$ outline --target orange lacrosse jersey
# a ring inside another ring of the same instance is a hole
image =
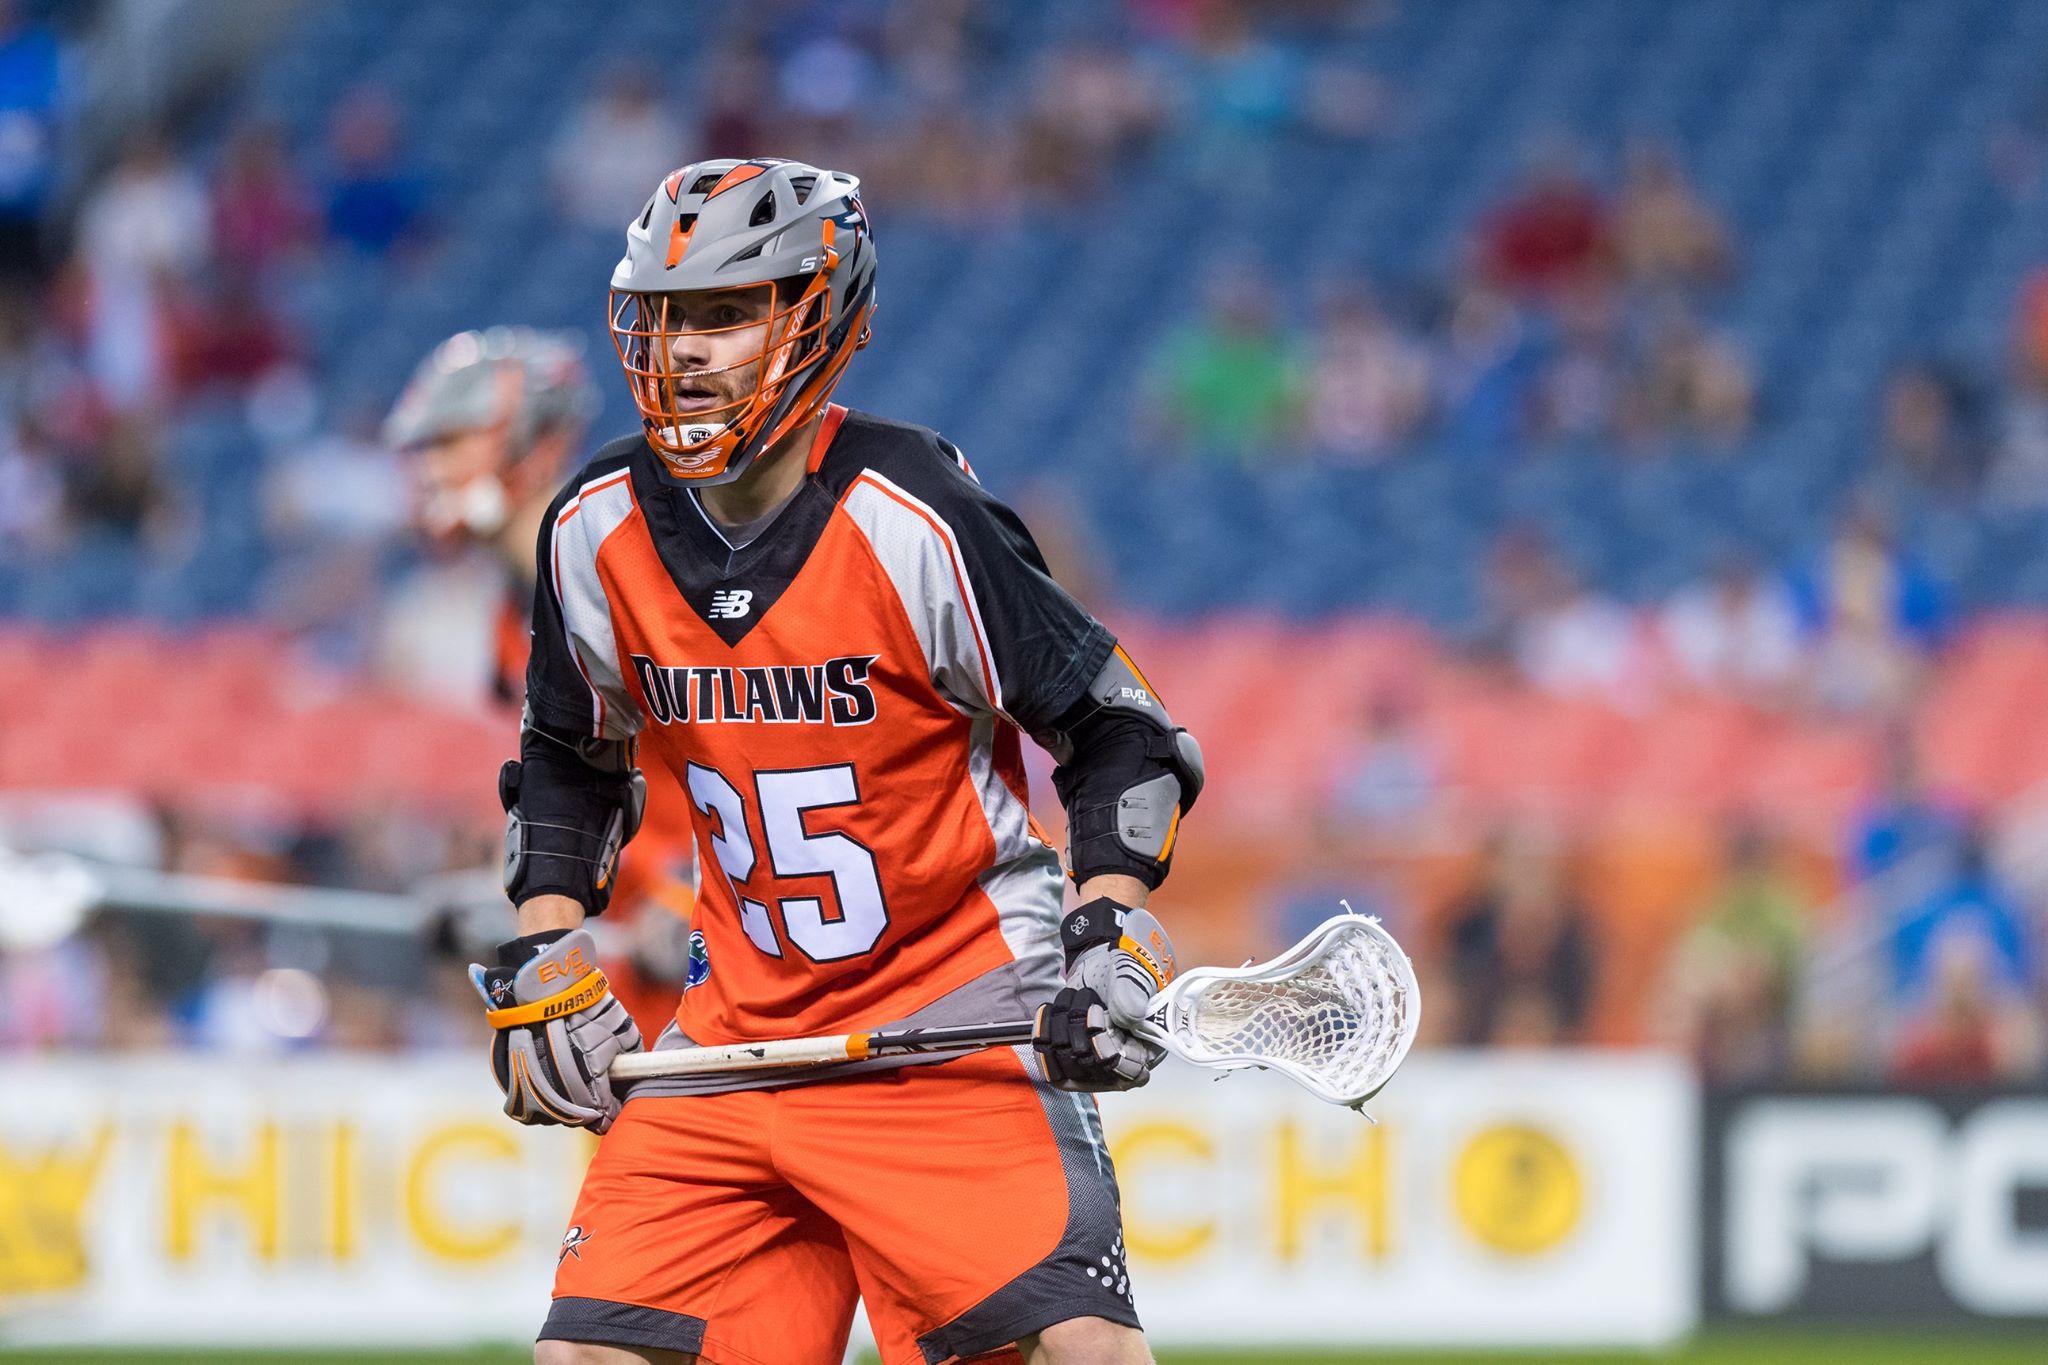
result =
[[[704,939],[677,1014],[682,1035],[707,1044],[882,1027],[1025,1017],[1057,987],[1061,862],[1030,817],[1019,733],[1046,729],[1080,699],[1115,647],[1112,636],[1052,580],[1021,521],[977,483],[958,451],[929,430],[831,407],[797,492],[764,529],[736,546],[638,437],[607,445],[559,496],[543,528],[528,701],[540,721],[610,739],[639,738],[641,765],[668,767],[690,803],[702,872],[695,926]]]

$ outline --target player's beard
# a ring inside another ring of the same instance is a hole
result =
[[[679,371],[666,381],[666,395],[672,412],[680,424],[717,427],[728,425],[746,412],[772,359],[775,336],[781,329],[771,320],[756,335],[761,349],[749,349],[746,359]]]

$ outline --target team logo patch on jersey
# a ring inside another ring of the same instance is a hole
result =
[[[580,1261],[581,1257],[579,1247],[591,1239],[581,1225],[572,1225],[565,1235],[558,1257],[558,1265],[572,1254]]]
[[[708,615],[714,619],[738,619],[746,616],[750,613],[753,591],[746,589],[724,589],[713,592]]]
[[[701,931],[693,930],[689,935],[685,982],[683,988],[685,992],[708,981],[711,969],[705,937]]]

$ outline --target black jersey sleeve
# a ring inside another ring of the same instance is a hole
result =
[[[979,483],[956,448],[926,429],[856,414],[841,431],[848,507],[869,536],[918,628],[935,686],[964,709],[1004,714],[1032,734],[1045,729],[1079,699],[1116,646],[1112,634],[1052,578],[1033,538],[1016,513]]]
[[[962,461],[958,493],[948,513],[976,605],[981,613],[1000,694],[996,707],[1030,733],[1043,730],[1071,708],[1110,657],[1116,644],[1114,636],[1052,577],[1034,539],[1017,513],[974,480]],[[941,443],[955,461],[959,452]]]

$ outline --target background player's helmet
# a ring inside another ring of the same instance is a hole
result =
[[[875,293],[875,249],[855,177],[796,162],[761,158],[697,162],[667,176],[628,229],[627,249],[612,278],[610,327],[650,444],[677,477],[715,484],[737,479],[763,451],[822,409],[854,351],[867,343]],[[773,306],[761,352],[733,367],[754,366],[758,377],[753,394],[723,407],[685,412],[676,407],[672,387],[687,375],[674,362],[672,344],[680,329],[671,325],[665,293],[746,287],[773,289]]]
[[[426,481],[420,515],[430,533],[496,535],[523,499],[554,486],[576,433],[596,414],[599,399],[582,360],[582,339],[572,332],[547,332],[521,326],[461,332],[436,347],[421,363],[384,424],[385,441],[396,450],[414,452],[468,432],[494,430],[499,434],[492,468],[454,487]]]

